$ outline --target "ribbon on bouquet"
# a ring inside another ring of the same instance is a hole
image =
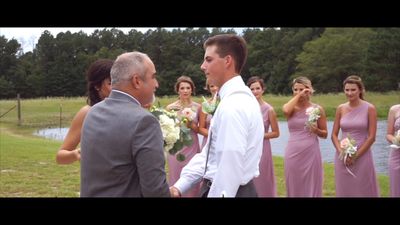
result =
[[[395,150],[400,150],[400,146],[393,144],[388,147],[391,148]]]
[[[346,164],[346,160],[348,156],[348,154],[345,154],[344,159],[344,163],[347,171],[355,178],[357,177],[354,175],[354,172],[353,174],[349,168],[348,168]]]

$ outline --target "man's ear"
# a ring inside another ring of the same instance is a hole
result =
[[[132,85],[134,88],[134,89],[138,89],[140,86],[142,81],[141,80],[138,74],[134,74],[132,77],[131,81]]]
[[[233,59],[231,55],[227,55],[226,57],[225,55],[225,65],[228,67],[233,64]]]

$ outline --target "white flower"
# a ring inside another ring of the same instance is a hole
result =
[[[164,140],[166,144],[164,149],[166,150],[164,151],[169,151],[180,137],[180,129],[176,124],[174,119],[167,116],[168,115],[162,114],[159,116],[159,120],[163,136]]]
[[[347,137],[340,142],[341,151],[339,157],[340,160],[343,160],[344,164],[346,164],[346,161],[348,157],[351,157],[356,154],[357,150],[356,141],[353,139],[348,135]],[[347,171],[354,177],[356,177],[354,173],[346,166],[345,166]]]
[[[320,115],[321,113],[319,108],[317,107],[310,107],[306,109],[306,114],[308,117],[308,123],[314,123],[319,119],[321,115]]]
[[[400,149],[400,130],[399,130],[395,133],[394,138],[392,144],[393,145],[390,145],[391,148],[396,149]]]
[[[356,155],[357,150],[356,141],[349,136],[348,136],[340,142],[340,146],[342,150],[339,156],[339,159],[345,159],[348,157],[352,157],[355,153]]]
[[[183,125],[178,119],[177,113],[173,111],[170,112],[160,107],[151,106],[150,111],[159,121],[163,137],[164,143],[164,149],[168,154],[174,155],[181,150],[183,146],[188,146],[192,144],[192,138],[191,140],[190,130]],[[176,157],[178,161],[183,161],[185,158],[184,154],[178,153]]]

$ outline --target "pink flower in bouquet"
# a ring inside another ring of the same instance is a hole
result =
[[[341,151],[339,157],[340,160],[344,160],[343,161],[345,164],[347,159],[349,157],[351,157],[356,154],[357,150],[356,141],[353,139],[348,135],[347,137],[343,139],[340,143]],[[346,165],[346,170],[354,177],[356,177],[348,167]]]
[[[183,122],[192,121],[195,119],[197,114],[190,108],[184,108],[181,112],[181,119]]]
[[[340,143],[340,145],[341,149],[345,149],[349,147],[350,142],[348,138],[343,139]]]
[[[342,149],[340,156],[341,159],[348,157],[352,157],[356,152],[357,150],[356,141],[349,136],[345,138],[340,142],[341,151]]]

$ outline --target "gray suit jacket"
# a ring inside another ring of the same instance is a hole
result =
[[[132,98],[124,94],[118,92],[112,91],[109,97],[95,105],[89,111],[84,121],[81,136],[81,197],[169,197],[169,187],[166,180],[165,165],[165,159],[163,151],[163,139],[161,129],[158,121],[153,115],[143,108]]]

